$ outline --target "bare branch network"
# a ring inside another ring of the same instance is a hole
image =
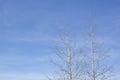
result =
[[[108,80],[110,78],[111,74],[111,66],[109,66],[104,62],[107,57],[107,55],[105,51],[100,47],[102,47],[100,43],[95,42],[94,38],[94,34],[93,29],[91,26],[90,30],[88,38],[89,38],[88,41],[89,43],[87,44],[88,48],[89,49],[84,49],[84,50],[79,47],[76,47],[76,42],[73,42],[68,35],[69,34],[65,34],[64,37],[63,36],[61,40],[62,46],[57,46],[56,49],[56,56],[53,57],[57,59],[53,59],[52,62],[58,69],[58,70],[53,78],[47,78],[50,80]],[[85,54],[87,55],[84,55]]]

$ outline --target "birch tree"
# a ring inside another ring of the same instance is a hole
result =
[[[83,77],[84,75],[84,64],[82,56],[82,51],[81,49],[77,47],[76,42],[75,42],[72,40],[70,38],[67,33],[63,38],[62,36],[61,42],[62,42],[61,46],[57,46],[56,49],[56,53],[57,57],[54,58],[58,58],[56,60],[52,60],[52,63],[60,70],[56,73],[57,77],[56,79],[56,77],[53,79],[60,80],[84,80],[85,77]]]
[[[90,48],[90,56],[91,56],[89,60],[88,61],[87,71],[88,79],[91,80],[105,80],[109,79],[109,78],[111,75],[111,68],[113,68],[106,63],[108,62],[104,62],[105,60],[105,58],[106,60],[108,56],[106,52],[105,50],[104,52],[104,48],[100,48],[102,47],[100,42],[100,45],[99,42],[95,42],[94,35],[93,27],[91,25],[90,30],[89,36]]]

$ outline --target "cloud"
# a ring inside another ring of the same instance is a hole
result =
[[[19,44],[22,43],[29,44],[27,43],[32,44],[36,44],[41,46],[41,45],[45,46],[44,45],[47,47],[48,46],[54,47],[58,41],[59,40],[55,37],[51,36],[46,36],[48,35],[44,36],[46,35],[40,36],[33,36],[35,35],[31,36],[27,35],[23,36],[24,35],[18,36],[20,35],[16,35],[14,36],[10,35],[8,36],[4,38],[5,37],[1,38],[0,43],[5,43],[3,44],[9,45],[10,42],[10,44],[13,43],[17,45],[19,42]],[[7,46],[6,45],[6,47],[7,47]]]
[[[46,78],[43,74],[37,73],[0,73],[0,79],[5,80],[46,80]]]
[[[34,72],[34,73],[38,72],[42,73],[40,72],[45,72],[45,73],[50,71],[49,67],[50,68],[49,62],[50,60],[49,56],[45,55],[41,56],[43,55],[39,56],[33,56],[35,55],[31,56],[19,55],[1,55],[0,58],[0,72],[4,72],[2,73],[6,72],[10,72],[8,73],[15,72],[19,72],[17,73],[22,72],[22,73],[27,72]],[[2,76],[4,76],[3,74]]]
[[[46,66],[49,65],[50,60],[49,56],[45,55],[41,56],[43,55],[39,56],[31,56],[17,55],[12,55],[14,56],[10,55],[3,55],[1,56],[0,57],[0,71],[2,72],[6,72],[7,70],[7,72],[11,71],[9,72],[13,71],[18,72],[22,70],[24,72],[28,72],[32,71],[33,72],[40,71],[45,72],[41,69],[48,68],[50,68]]]
[[[45,56],[46,55],[42,56],[31,56],[17,55],[0,55],[0,62],[7,63],[9,63],[14,62],[12,63],[25,62],[23,63],[28,62],[44,62],[49,60],[49,57],[47,55]]]
[[[109,77],[112,77],[108,80],[120,80],[120,73],[119,72],[115,72],[115,74],[114,72],[112,76]]]

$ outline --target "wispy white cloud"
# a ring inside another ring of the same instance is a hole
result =
[[[120,73],[118,72],[114,72],[113,75],[110,76],[109,80],[120,80]]]
[[[48,78],[44,77],[46,76],[40,73],[0,73],[0,79],[5,80],[46,80]]]
[[[47,79],[46,75],[50,77],[52,78],[54,76],[47,74],[45,75],[40,73],[0,73],[0,79],[5,80],[47,80]],[[107,80],[120,80],[120,74],[119,76],[120,73],[114,73],[116,74],[112,76]],[[55,73],[56,77],[57,79],[57,76]]]
[[[22,62],[26,63],[24,62],[44,62],[49,60],[49,57],[47,55],[45,56],[46,55],[42,56],[31,56],[17,55],[0,55],[0,62],[7,63],[11,63],[12,62],[13,63]]]
[[[39,56],[33,56],[19,55],[0,55],[0,72],[4,72],[2,73],[7,72],[18,72],[18,73],[22,71],[23,73],[26,72],[36,72],[34,73],[38,72],[46,72],[46,70],[49,72],[49,67],[45,66],[48,65],[49,65],[50,60],[49,56],[45,55],[41,56],[43,55]],[[47,68],[45,71],[42,69],[44,69]]]

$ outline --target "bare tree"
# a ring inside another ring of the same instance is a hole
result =
[[[57,54],[56,58],[55,56],[56,60],[54,58],[52,61],[53,64],[58,67],[59,70],[57,74],[56,72],[57,77],[57,80],[59,79],[60,80],[84,80],[85,77],[83,77],[84,75],[84,64],[82,55],[82,51],[78,46],[77,48],[76,42],[73,42],[68,35],[69,34],[65,34],[65,36],[61,38],[61,42],[62,42],[61,46],[57,46],[56,49],[56,56]]]
[[[106,52],[105,50],[104,52],[105,48],[102,48],[101,43],[99,45],[99,42],[95,42],[94,35],[93,27],[91,25],[90,30],[89,37],[90,47],[91,55],[88,60],[88,64],[86,70],[87,68],[87,71],[88,79],[93,80],[107,80],[111,75],[111,66],[108,66],[106,62],[104,62],[105,60],[105,58],[106,60],[108,56]]]

